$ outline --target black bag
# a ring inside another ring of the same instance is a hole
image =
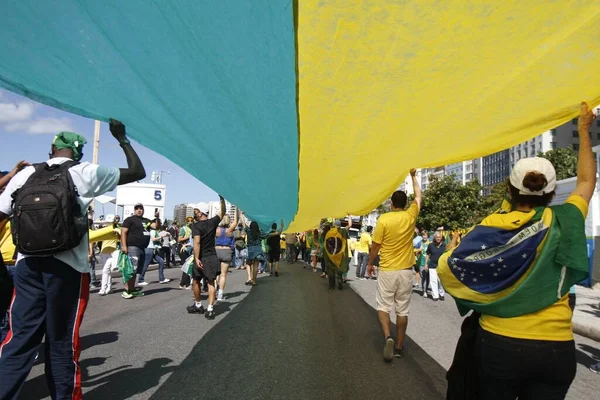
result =
[[[88,230],[87,213],[76,201],[79,196],[68,169],[78,163],[71,161],[50,166],[46,163],[34,164],[35,171],[21,188],[13,194],[13,221],[11,225],[14,244],[20,253],[28,255],[46,256],[51,255],[74,248],[79,245],[82,239]]]
[[[448,384],[446,400],[478,400],[478,363],[477,356],[475,351],[477,331],[479,326],[479,319],[481,314],[474,312],[464,319],[461,328],[461,335],[458,341],[452,365],[446,375]]]

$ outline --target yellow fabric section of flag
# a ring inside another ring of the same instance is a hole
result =
[[[438,274],[444,283],[444,288],[449,292],[465,300],[478,303],[487,303],[501,299],[507,296],[525,281],[532,271],[531,267],[512,285],[501,291],[490,294],[481,293],[471,289],[458,280],[451,271],[448,261],[452,256],[453,251],[448,251],[440,257],[438,268]],[[511,225],[511,214],[498,214],[487,217],[481,224],[503,229],[515,229],[515,225]],[[550,226],[552,222],[552,209],[546,208],[542,215],[542,220],[545,226]],[[537,248],[535,258],[531,265],[534,265],[546,243],[548,232]],[[528,216],[520,221],[520,226],[527,224],[535,214],[533,210]]]
[[[600,75],[594,66],[600,65],[600,48],[596,42],[600,35],[600,9],[594,0],[560,2],[507,0],[474,2],[454,1],[440,2],[406,1],[333,0],[325,2],[298,1],[299,132],[299,210],[288,231],[300,231],[316,226],[323,216],[363,215],[374,209],[400,185],[411,167],[439,166],[492,153],[524,141],[577,116],[582,100],[593,106],[600,104]]]

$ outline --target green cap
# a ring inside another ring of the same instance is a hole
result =
[[[74,158],[77,162],[82,157],[82,153],[83,147],[87,142],[85,138],[80,135],[76,133],[70,132],[59,132],[54,138],[53,143],[57,150],[66,149],[71,149],[73,152]]]

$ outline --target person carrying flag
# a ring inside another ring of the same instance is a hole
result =
[[[329,289],[334,291],[337,276],[338,286],[339,291],[343,289],[344,275],[348,272],[350,260],[348,249],[349,241],[349,231],[352,222],[350,214],[348,216],[348,224],[346,229],[341,228],[341,222],[338,218],[334,222],[334,227],[325,230],[324,245],[324,260],[329,281]]]
[[[456,248],[459,236],[455,235],[448,251],[439,259],[438,274],[447,292],[455,298],[460,314],[475,311],[465,322],[453,366],[448,373],[449,394],[468,391],[475,392],[474,398],[485,400],[500,399],[564,399],[576,373],[576,354],[568,296],[570,287],[588,276],[588,263],[585,230],[585,220],[596,183],[596,165],[591,147],[589,129],[595,116],[586,103],[582,103],[578,125],[580,144],[576,187],[563,205],[549,206],[555,195],[556,173],[551,163],[543,158],[528,158],[520,160],[514,167],[508,182],[508,195],[511,201],[505,201],[500,211],[487,217],[464,236]],[[465,389],[464,362],[469,363],[470,388]],[[467,322],[473,326],[465,335],[464,329]],[[469,332],[474,341],[467,341]]]

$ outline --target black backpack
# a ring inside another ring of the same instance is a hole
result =
[[[27,255],[46,256],[74,248],[79,245],[82,239],[88,230],[87,213],[83,211],[77,201],[79,196],[68,169],[79,163],[72,161],[50,166],[45,162],[34,165],[35,171],[29,178],[24,185],[13,194],[13,221],[11,225],[14,244],[19,252]]]

